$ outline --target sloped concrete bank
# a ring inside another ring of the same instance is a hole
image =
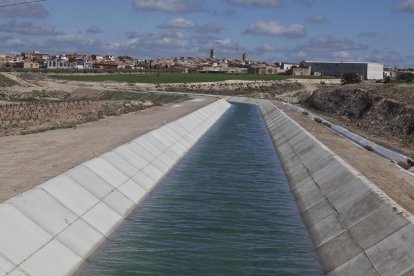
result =
[[[308,227],[323,266],[327,275],[407,275],[414,275],[414,230],[413,217],[399,206],[374,185],[356,171],[299,125],[287,116],[268,101],[239,98],[225,98],[231,101],[249,103],[258,105],[262,113],[276,149],[278,152],[301,213]]]
[[[96,158],[82,164],[20,195],[0,204],[0,275],[66,275],[74,273],[96,249],[130,213],[157,184],[225,112],[231,106],[227,101],[219,100],[176,121],[151,132]]]

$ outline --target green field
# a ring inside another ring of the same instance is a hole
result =
[[[161,74],[120,74],[98,75],[53,75],[52,78],[70,81],[88,81],[97,82],[110,81],[132,83],[151,83],[155,84],[160,83],[184,83],[207,82],[213,82],[229,80],[283,80],[291,78],[317,78],[312,76],[297,77],[281,75],[242,75],[220,74],[204,74],[190,73],[186,74],[180,73],[163,73]]]

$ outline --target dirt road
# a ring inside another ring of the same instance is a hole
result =
[[[144,111],[116,117],[111,117],[79,126],[75,129],[63,129],[22,136],[16,136],[0,137],[0,203],[33,187],[84,162],[132,140],[150,131],[177,119],[198,109],[216,100],[211,97],[197,97],[194,99],[178,104],[150,108]]]
[[[324,126],[311,120],[307,117],[291,110],[279,102],[274,102],[278,107],[334,152],[368,179],[375,184],[390,197],[409,212],[414,215],[414,177],[401,170],[393,163],[381,157],[358,146],[349,140],[340,136]]]

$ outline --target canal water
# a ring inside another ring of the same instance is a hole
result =
[[[145,200],[122,226],[80,272],[80,275],[322,275],[322,271],[309,236],[290,192],[287,181],[259,110],[256,106],[243,104],[233,104],[229,111],[223,117]]]

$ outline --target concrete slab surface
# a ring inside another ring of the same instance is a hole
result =
[[[79,219],[74,222],[57,236],[56,239],[68,248],[73,252],[84,259],[88,258],[105,240],[105,236],[82,219]]]
[[[130,180],[120,186],[117,190],[114,190],[110,193],[104,198],[102,200],[103,204],[104,203],[113,210],[121,216],[121,217],[126,218],[136,206],[135,202],[125,195],[125,193],[120,191],[119,189],[127,184]]]
[[[68,177],[66,176],[59,176],[51,180],[40,185],[39,187],[51,195],[67,208],[73,212],[78,216],[81,216],[87,212],[92,207],[99,202],[99,199],[95,197],[90,193],[84,189],[78,184]]]
[[[52,239],[52,236],[38,226],[14,207],[8,204],[2,204],[0,207],[0,254],[6,257],[11,262],[17,265],[27,259],[39,249]]]
[[[140,185],[136,183],[136,182],[132,180],[128,180],[128,181],[119,187],[118,190],[124,195],[132,202],[136,204],[137,204],[143,199],[147,192],[147,190]],[[123,202],[120,198],[118,202]]]
[[[16,197],[6,201],[7,204],[11,204],[27,217],[29,218],[50,235],[55,236],[66,228],[78,218],[78,216],[42,189],[32,189]]]
[[[400,275],[407,272],[414,267],[414,251],[413,247],[414,233],[414,224],[409,224],[370,248],[366,251],[370,259],[379,273],[382,275]]]
[[[326,272],[329,272],[344,264],[362,253],[362,250],[358,246],[353,240],[349,233],[346,231],[341,234],[330,240],[318,248],[319,255],[322,263],[325,268]]]
[[[101,158],[95,158],[91,160],[83,164],[83,165],[87,167],[96,174],[98,175],[111,185],[116,188],[126,181],[128,177],[110,164],[108,162]]]
[[[27,260],[23,262],[20,266],[24,271],[30,271],[30,275],[34,276],[57,275],[69,275],[75,272],[75,271],[83,262],[81,257],[75,254],[66,247],[56,240],[52,240]]]
[[[101,202],[99,202],[91,208],[87,213],[82,216],[82,219],[89,224],[99,231],[99,232],[108,237],[113,231],[121,222],[123,218],[113,210],[105,204]]]
[[[132,177],[134,175],[139,171],[139,169],[135,167],[125,159],[123,158],[119,155],[113,152],[109,152],[99,157],[103,159],[119,171],[128,178]]]

